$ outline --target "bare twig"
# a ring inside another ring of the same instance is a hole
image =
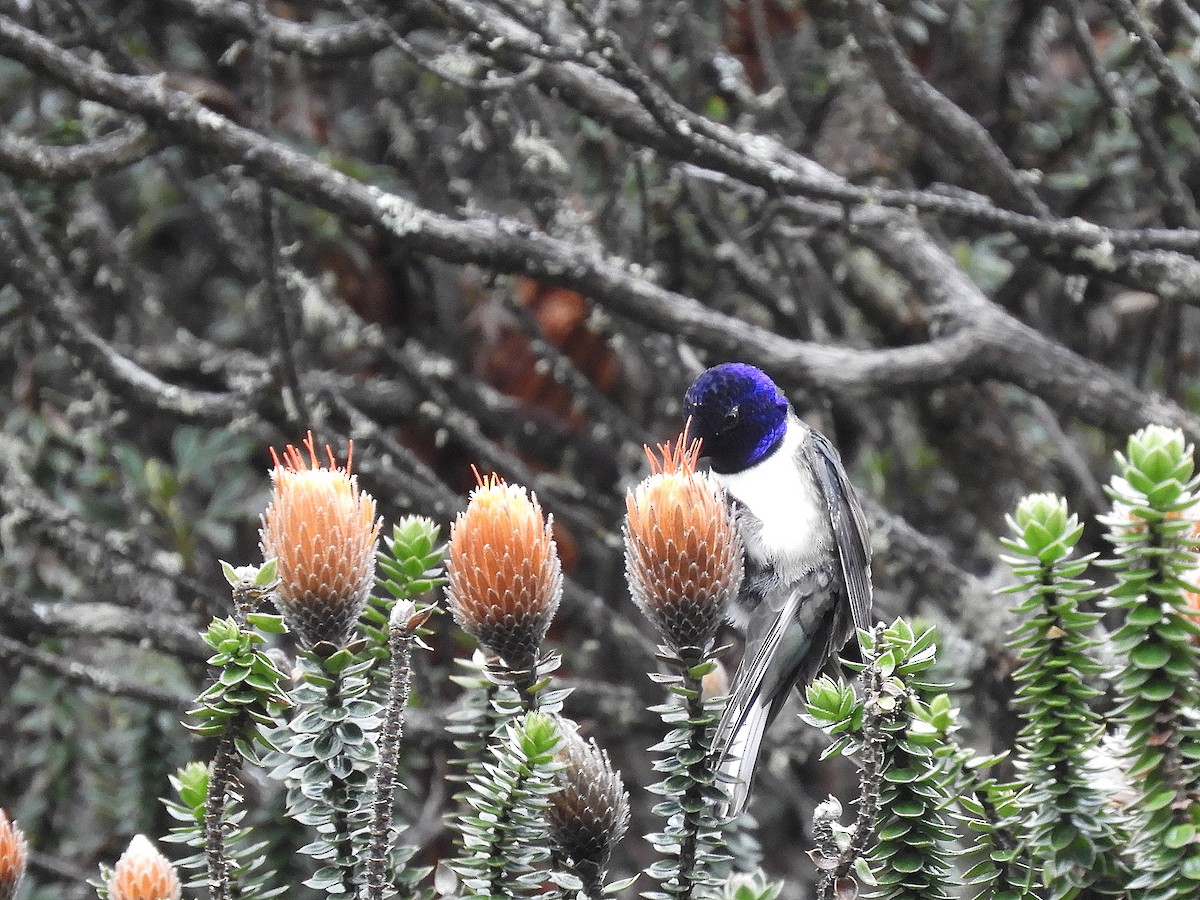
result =
[[[716,353],[744,357],[774,370],[779,376],[845,396],[866,396],[989,377],[1005,379],[1096,424],[1127,432],[1153,421],[1177,425],[1193,436],[1200,436],[1200,421],[1168,401],[1134,390],[1107,369],[1074,355],[992,306],[947,254],[914,225],[892,215],[861,235],[947,314],[959,309],[960,330],[922,345],[881,350],[851,350],[783,339],[763,329],[715,312],[692,299],[658,287],[619,262],[579,253],[574,246],[506,219],[454,220],[360,182],[239,126],[152,80],[117,76],[89,66],[6,17],[0,16],[0,50],[94,98],[151,118],[182,137],[240,161],[255,172],[268,175],[277,188],[338,211],[354,220],[376,222],[401,244],[455,262],[475,261],[499,270],[531,275],[584,292],[632,319],[701,344]],[[1146,274],[1171,262],[1149,255],[1143,262]],[[762,156],[745,155],[742,168],[759,169]],[[198,417],[204,410],[183,406],[189,416]],[[1195,272],[1200,300],[1200,271]]]
[[[1028,182],[1014,168],[980,123],[931,86],[906,58],[890,28],[883,9],[877,0],[847,0],[848,21],[890,104],[911,123],[931,135],[948,151],[958,157],[991,196],[1003,205],[1040,218],[1046,217],[1049,211]]]
[[[0,179],[0,196],[9,227],[0,229],[0,268],[34,308],[38,317],[56,333],[62,343],[136,403],[189,420],[233,422],[246,412],[245,398],[194,390],[163,382],[122,355],[75,316],[62,310],[60,298],[74,296],[74,290],[61,275],[50,251],[22,213],[25,207],[6,179]]]
[[[1200,137],[1200,103],[1184,83],[1165,53],[1154,38],[1145,21],[1130,0],[1105,0],[1106,5],[1112,10],[1121,26],[1129,32],[1139,52],[1160,83],[1175,106],[1187,120],[1193,131]]]
[[[109,671],[90,666],[44,651],[29,647],[4,635],[0,635],[0,656],[30,665],[50,674],[64,678],[71,682],[107,695],[135,700],[179,715],[191,707],[193,701],[192,697],[127,681]]]
[[[84,144],[65,146],[40,145],[15,135],[0,135],[0,171],[13,175],[50,180],[68,180],[85,179],[127,167],[157,152],[164,143],[160,136],[151,134],[141,123],[127,125],[111,133]]]
[[[291,320],[292,311],[285,302],[279,272],[278,213],[270,184],[261,180],[258,185],[259,232],[263,251],[262,274],[263,288],[274,323],[286,394],[285,408],[294,425],[311,427],[314,423],[301,387],[295,355],[296,343]],[[255,43],[255,116],[260,133],[268,133],[272,119],[272,50],[266,34],[268,13],[266,0],[256,0],[255,9],[258,21],[258,39]]]

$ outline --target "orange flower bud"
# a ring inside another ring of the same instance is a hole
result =
[[[318,464],[311,433],[304,442],[308,459],[295,447],[288,444],[282,463],[272,450],[276,465],[271,474],[274,483],[273,498],[261,520],[260,544],[264,557],[278,559],[276,602],[283,617],[304,648],[311,649],[323,643],[339,649],[348,643],[374,584],[376,546],[382,522],[377,516],[374,498],[358,488],[356,477],[351,474],[352,452],[344,468],[338,467],[328,447],[329,467]]]
[[[179,877],[169,860],[159,852],[152,841],[140,834],[134,837],[112,871],[108,884],[109,900],[180,900],[182,891]]]
[[[489,652],[502,658],[514,671],[531,671],[536,664],[538,651],[563,592],[561,567],[551,528],[551,519],[544,516],[535,496],[519,485],[508,485],[496,475],[481,479],[471,494],[467,509],[458,515],[451,528],[447,566],[447,595],[454,620]]]
[[[0,900],[12,900],[21,884],[25,872],[27,857],[27,844],[23,834],[16,824],[10,820],[4,810],[0,808]]]
[[[743,549],[732,511],[719,484],[709,473],[695,471],[700,441],[688,442],[686,428],[673,445],[659,445],[661,461],[647,448],[652,474],[627,493],[627,513],[624,528],[627,576],[633,600],[676,651],[686,647],[706,649],[720,626],[726,604],[737,595],[743,575]]]

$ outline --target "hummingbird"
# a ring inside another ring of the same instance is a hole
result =
[[[689,432],[702,440],[701,450],[730,502],[744,547],[745,573],[741,588],[726,613],[732,624],[745,632],[745,651],[730,686],[730,699],[716,728],[713,747],[729,795],[728,814],[739,815],[747,804],[765,730],[782,708],[794,685],[801,693],[858,629],[869,629],[872,599],[870,541],[863,511],[835,448],[824,435],[799,420],[779,387],[760,369],[740,362],[713,366],[699,375],[685,395],[685,412],[690,418]]]

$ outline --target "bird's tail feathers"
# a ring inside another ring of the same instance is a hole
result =
[[[729,798],[728,803],[719,812],[720,817],[741,815],[747,805],[766,727],[773,717],[771,704],[756,696],[749,705],[731,723],[732,729],[717,746],[721,749],[718,765],[718,779],[722,783]]]

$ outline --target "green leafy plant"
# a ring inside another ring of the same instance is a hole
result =
[[[1029,789],[988,778],[956,792],[958,808],[957,817],[966,827],[972,841],[964,855],[967,861],[976,860],[963,874],[964,885],[975,891],[974,896],[978,900],[1025,900],[1036,896],[1033,890],[1034,871],[1029,857],[1028,846],[1023,840],[1026,804],[1024,794]]]
[[[750,874],[736,875],[729,878],[723,886],[719,895],[722,900],[776,900],[783,892],[785,885],[780,881],[769,881],[760,870]]]
[[[1020,685],[1015,700],[1025,723],[1018,738],[1017,764],[1026,789],[1007,798],[1027,810],[1029,835],[1049,898],[1064,898],[1091,887],[1106,893],[1123,893],[1130,874],[1119,854],[1128,837],[1113,813],[1110,798],[1098,786],[1095,757],[1105,725],[1090,703],[1101,693],[1091,683],[1102,671],[1095,657],[1096,639],[1091,636],[1101,616],[1080,608],[1098,593],[1082,575],[1095,555],[1077,556],[1073,549],[1084,529],[1075,515],[1069,515],[1065,499],[1046,493],[1025,496],[1008,522],[1013,536],[1002,540],[1011,555],[1007,559],[1019,581],[1006,590],[1023,595],[1014,612],[1023,618],[1009,641],[1023,664],[1013,675]]]
[[[652,707],[669,729],[662,741],[649,749],[659,755],[653,767],[665,777],[647,789],[663,798],[652,809],[664,822],[663,831],[646,836],[664,858],[652,865],[646,874],[662,884],[662,891],[645,892],[647,898],[696,897],[721,884],[728,875],[725,831],[728,824],[717,814],[728,799],[717,779],[711,737],[725,704],[725,698],[704,698],[702,679],[718,665],[706,653],[690,647],[675,653],[661,647],[659,658],[672,672],[650,676],[666,687],[671,696],[670,702]]]
[[[384,547],[377,553],[377,565],[381,575],[377,577],[377,585],[388,595],[372,594],[363,613],[362,630],[384,654],[390,642],[390,612],[397,601],[415,599],[446,584],[444,565],[446,544],[438,544],[441,528],[429,518],[422,516],[406,516],[394,525],[391,534],[383,537]]]
[[[1193,712],[1200,703],[1200,652],[1195,641],[1200,631],[1185,594],[1193,588],[1196,567],[1196,489],[1200,481],[1194,475],[1194,451],[1179,431],[1151,425],[1130,437],[1124,454],[1117,454],[1119,470],[1108,489],[1115,506],[1105,519],[1116,554],[1110,565],[1118,583],[1109,591],[1110,607],[1124,614],[1124,622],[1112,637],[1114,653],[1124,662],[1114,681],[1122,701],[1115,718],[1126,730],[1124,739],[1129,749],[1126,773],[1138,795],[1133,836],[1137,875],[1128,890],[1153,900],[1194,897],[1200,888],[1200,803],[1196,800],[1200,777],[1200,726]]]
[[[285,631],[281,616],[253,612],[241,605],[238,616],[245,624],[234,618],[214,619],[201,639],[215,652],[207,662],[220,672],[210,686],[197,697],[197,707],[188,713],[199,722],[188,727],[198,735],[229,739],[242,757],[253,763],[260,762],[255,744],[274,749],[264,730],[274,727],[277,714],[292,704],[282,685],[285,676],[261,649],[267,634],[279,634]],[[274,564],[269,562],[251,573],[227,567],[226,574],[235,586],[235,605],[243,604],[246,593],[238,591],[239,586],[246,584],[252,589],[268,589],[275,577]]]
[[[488,747],[494,759],[483,764],[480,774],[467,787],[472,807],[459,821],[463,849],[453,865],[472,897],[524,897],[539,894],[549,874],[544,867],[550,857],[550,849],[544,838],[544,818],[551,794],[558,790],[554,775],[563,765],[554,758],[560,739],[554,718],[546,713],[533,711],[505,725],[500,739]]]
[[[845,878],[845,872],[865,850],[866,867],[856,866],[860,876],[875,886],[870,896],[884,900],[949,900],[956,882],[953,865],[956,852],[948,841],[951,772],[944,760],[953,754],[945,739],[953,727],[953,712],[948,696],[924,679],[936,660],[935,632],[931,627],[917,631],[901,619],[859,635],[865,662],[854,666],[862,672],[863,692],[860,696],[853,686],[821,676],[807,690],[805,719],[825,730],[835,741],[823,755],[858,754],[863,757],[864,789],[859,801],[862,814],[851,830],[846,848],[837,857],[825,852],[817,866],[826,873],[824,892],[836,888],[834,876]],[[876,839],[872,847],[868,843],[873,832]]]
[[[267,841],[254,841],[251,829],[241,826],[247,811],[239,807],[242,798],[232,795],[227,798],[222,817],[224,834],[223,845],[231,894],[243,900],[266,900],[286,894],[289,889],[287,885],[277,883],[277,875],[266,863]],[[180,869],[197,871],[187,887],[199,889],[207,884],[207,858],[206,851],[207,831],[205,827],[206,806],[212,769],[204,763],[194,762],[182,768],[169,778],[178,799],[165,798],[163,802],[170,816],[179,822],[163,840],[169,843],[182,843],[196,849],[196,853],[176,861]]]
[[[278,634],[284,631],[282,617],[252,611],[276,582],[276,564],[270,559],[260,567],[235,568],[224,563],[224,573],[232,588],[237,618],[214,619],[202,638],[215,653],[207,662],[219,671],[212,684],[197,698],[197,707],[189,712],[199,723],[188,726],[198,734],[219,739],[207,780],[204,812],[205,852],[209,888],[215,899],[232,896],[238,863],[231,863],[226,848],[227,817],[232,814],[236,774],[243,761],[260,765],[259,747],[276,750],[267,732],[275,726],[277,716],[293,704],[283,687],[284,675],[263,652],[264,633]]]

